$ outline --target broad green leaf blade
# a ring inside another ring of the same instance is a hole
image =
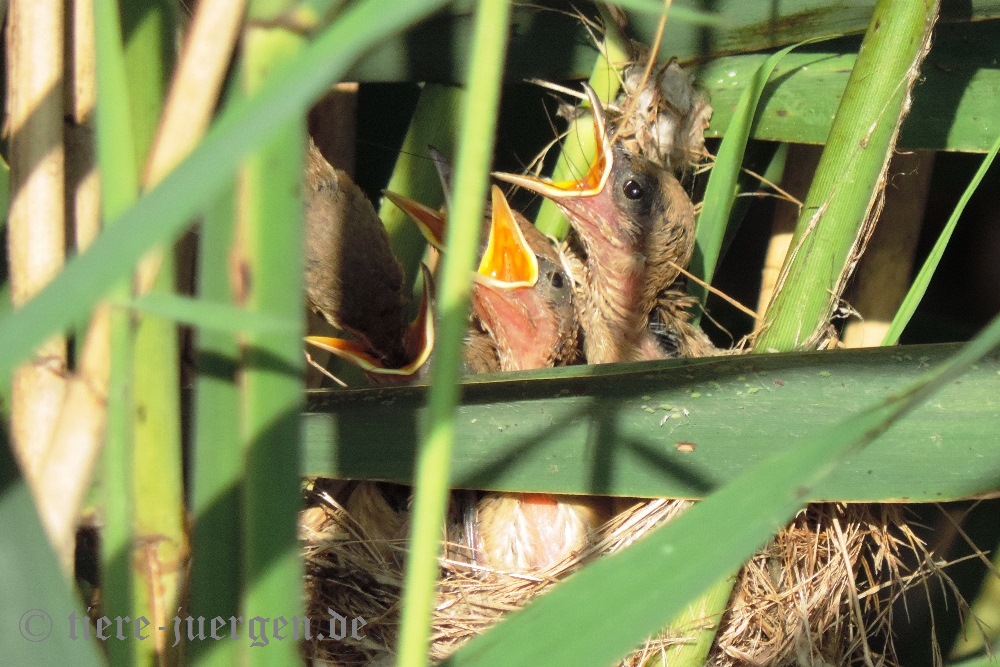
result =
[[[79,321],[116,280],[125,277],[138,259],[154,245],[172,240],[231,178],[239,159],[271,138],[292,118],[303,116],[309,104],[340,76],[355,59],[380,39],[417,21],[444,4],[444,0],[417,0],[401,4],[388,0],[365,0],[352,5],[345,13],[251,99],[231,105],[214,125],[201,143],[181,165],[119,217],[86,252],[69,261],[61,274],[30,302],[0,318],[0,347],[6,351],[0,362],[0,378],[8,377],[11,370],[48,336]]]
[[[905,390],[815,434],[800,446],[759,462],[716,493],[621,552],[597,561],[459,649],[445,664],[452,666],[511,664],[539,664],[606,665],[621,657],[681,612],[685,603],[734,570],[802,507],[815,488],[846,458],[879,437],[905,414],[962,374],[970,365],[1000,342],[1000,318],[944,364],[926,373]],[[572,641],[557,629],[574,628]]]
[[[702,498],[745,471],[748,467],[779,452],[803,446],[810,434],[835,424],[869,404],[902,389],[959,349],[955,344],[848,350],[578,367],[476,378],[467,381],[456,421],[453,484],[465,488],[595,493],[626,496]],[[1000,356],[993,354],[981,361],[960,380],[938,393],[933,402],[907,416],[873,446],[846,462],[809,500],[942,502],[1000,488],[1000,399],[996,389],[1000,376]],[[426,420],[426,387],[311,393],[304,421],[304,474],[343,478],[411,481],[417,426]],[[687,454],[676,447],[685,441],[696,448]]]
[[[631,10],[637,13],[645,15],[650,18],[656,18],[667,15],[672,21],[676,21],[694,26],[720,26],[723,22],[721,17],[713,11],[705,11],[700,8],[687,7],[680,3],[664,2],[657,0],[614,0],[611,4],[627,10]]]
[[[421,81],[446,84],[460,84],[467,81],[474,64],[468,46],[472,42],[474,2],[454,2],[443,12],[404,35],[388,36],[350,70],[345,80],[368,82],[398,82]],[[588,76],[597,56],[597,50],[579,18],[572,13],[529,5],[513,6],[509,55],[504,74],[508,82],[518,82],[534,77],[557,81]],[[592,7],[582,5],[578,8],[591,17],[595,14]]]
[[[1000,122],[994,115],[996,92],[1000,85],[1000,72],[993,63],[997,60],[997,23],[992,22],[937,26],[933,47],[922,68],[921,79],[913,94],[913,107],[902,128],[899,140],[900,148],[980,152],[986,152],[1000,132]],[[773,80],[758,112],[753,134],[754,139],[817,144],[825,143],[830,131],[831,123],[855,61],[859,40],[854,38],[790,54],[775,69]],[[738,99],[767,54],[752,54],[719,58],[698,69],[697,78],[709,93],[715,111],[707,136],[720,136],[729,125]]]
[[[672,53],[663,53],[664,59],[674,55],[682,59],[757,51],[777,48],[821,35],[863,33],[869,25],[876,0],[788,0],[781,2],[744,2],[740,0],[715,0],[709,5],[719,21],[713,27],[705,28],[684,22],[676,22],[668,26],[664,43],[670,45]],[[944,21],[967,22],[1000,17],[1000,3],[995,0],[975,0],[968,3],[946,3],[942,15]],[[649,42],[655,32],[657,16],[628,12],[631,29],[639,39]],[[707,5],[701,0],[676,0],[671,12],[684,8],[703,9]]]
[[[683,62],[708,62],[723,56],[771,50],[824,34],[860,34],[866,29],[875,0],[794,0],[782,2],[748,2],[737,0],[676,0],[671,6],[661,54],[661,62],[675,56]],[[348,79],[366,82],[428,81],[453,84],[466,80],[470,59],[466,47],[472,35],[472,16],[469,2],[458,2],[406,35],[383,40],[377,49],[351,69]],[[597,53],[581,19],[553,8],[526,4],[514,6],[509,55],[505,76],[509,83],[531,78],[559,81],[586,79],[591,73]],[[996,0],[976,0],[970,3],[945,3],[943,22],[952,21],[968,30],[970,23],[1000,18],[1000,3]],[[639,0],[644,6],[657,7],[652,13],[627,10],[629,34],[647,45],[652,42],[664,3]],[[587,3],[574,6],[592,18],[596,14]],[[712,7],[707,21],[703,19],[706,6]],[[690,22],[684,13],[698,12]],[[824,100],[814,100],[823,107]],[[624,7],[627,3],[610,3]]]

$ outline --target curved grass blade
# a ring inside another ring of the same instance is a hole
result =
[[[805,44],[828,38],[824,37],[800,42],[782,49],[770,56],[755,72],[750,82],[741,95],[715,159],[707,185],[704,197],[705,204],[697,223],[695,248],[691,263],[692,272],[710,284],[717,264],[733,206],[744,155],[753,126],[757,108],[762,94],[775,68],[784,57],[793,50]],[[708,291],[692,282],[690,293],[699,297],[703,305]]]
[[[925,293],[942,258],[957,224],[969,201],[1000,151],[1000,137],[998,137],[965,190],[921,268],[895,316],[881,344],[887,346],[896,345],[900,337],[916,310]]]

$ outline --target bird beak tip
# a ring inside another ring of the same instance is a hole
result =
[[[435,331],[431,304],[432,278],[429,270],[426,265],[420,264],[423,277],[423,286],[421,302],[416,319],[408,325],[405,335],[405,346],[412,360],[401,369],[411,375],[417,372],[429,358],[435,342]]]
[[[407,214],[410,219],[415,223],[427,242],[436,248],[441,249],[444,241],[446,218],[440,210],[436,210],[407,197],[388,190],[383,190],[383,194],[395,205]]]
[[[573,181],[551,181],[532,176],[498,172],[492,174],[496,178],[531,191],[558,202],[571,198],[584,197],[595,195],[602,191],[610,174],[612,162],[609,145],[604,136],[603,111],[595,111],[595,131],[596,143],[595,156],[581,179]]]
[[[353,364],[371,375],[408,377],[416,374],[430,356],[435,340],[431,303],[432,279],[426,265],[421,265],[424,281],[423,294],[418,314],[415,320],[409,324],[404,332],[403,346],[410,361],[399,368],[389,367],[362,344],[356,341],[333,337],[319,336],[305,336],[306,343],[335,355]]]
[[[305,336],[305,342],[315,347],[335,355],[357,366],[366,372],[377,373],[384,372],[384,367],[381,361],[365,349],[362,345],[355,341],[341,338],[321,336]]]

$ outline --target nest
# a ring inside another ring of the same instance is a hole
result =
[[[905,523],[902,506],[818,504],[805,509],[742,569],[707,663],[721,667],[740,665],[895,665],[892,637],[892,604],[906,589],[944,575],[921,541]],[[329,492],[313,493],[314,504],[303,516],[310,618],[326,618],[331,610],[349,618],[359,615],[366,620],[361,641],[313,641],[305,650],[311,658],[337,665],[392,664],[397,636],[405,544],[396,534],[405,529],[398,517],[368,531],[364,528],[389,505],[372,512],[373,503],[357,508],[358,518],[350,513],[351,498],[341,504]],[[688,501],[654,500],[633,505],[606,524],[586,550],[543,572],[527,574],[505,573],[470,564],[453,542],[444,544],[430,658],[440,662],[467,641],[592,559],[625,547],[690,506]],[[625,666],[659,664],[668,647],[689,641],[693,629],[713,626],[719,619],[696,619],[686,632],[667,630],[620,663]]]
[[[929,578],[945,576],[923,543],[906,523],[903,506],[866,504],[850,505],[828,503],[809,505],[742,569],[712,655],[712,665],[896,665],[892,637],[892,603],[912,586],[925,584]]]
[[[616,121],[616,128],[619,136],[630,150],[643,156],[664,168],[679,174],[699,165],[707,156],[704,133],[708,127],[713,111],[706,94],[698,88],[690,72],[682,69],[675,59],[647,75],[644,63],[628,67],[623,74],[622,94],[617,103],[621,115]]]

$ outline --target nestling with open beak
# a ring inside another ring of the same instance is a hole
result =
[[[433,345],[433,320],[430,315],[429,276],[425,276],[425,291],[416,320],[408,325],[405,320],[402,270],[392,251],[384,226],[367,197],[345,172],[333,168],[310,140],[305,178],[305,242],[307,298],[312,308],[334,326],[353,335],[352,340],[319,336],[306,337],[307,342],[355,363],[377,381],[409,378],[424,364]]]
[[[487,333],[497,352],[501,370],[508,371],[547,367],[574,362],[578,353],[578,328],[571,284],[550,241],[527,220],[511,210],[500,189],[493,186],[488,240],[477,273],[472,298],[474,314],[483,331]],[[610,514],[610,501],[597,497],[485,492],[466,521],[465,540],[474,544],[477,562],[501,571],[538,572],[551,568],[583,549]],[[389,197],[416,220],[430,243],[440,246],[446,221],[443,214],[396,195]]]
[[[681,275],[678,267],[686,267],[694,248],[695,207],[681,185],[671,173],[631,151],[608,135],[603,109],[592,90],[588,88],[594,115],[598,148],[597,157],[581,180],[570,182],[551,182],[528,176],[497,173],[499,178],[552,199],[568,217],[585,257],[577,280],[577,306],[584,336],[584,351],[588,363],[603,363],[682,356],[681,351],[693,356],[714,349],[701,331],[689,324],[686,312],[678,301],[683,293],[673,286]]]

